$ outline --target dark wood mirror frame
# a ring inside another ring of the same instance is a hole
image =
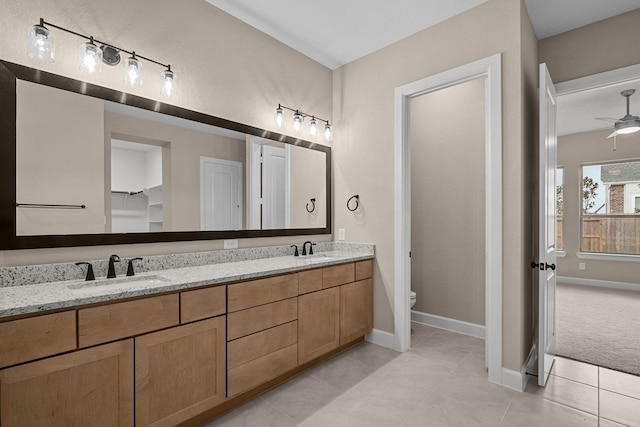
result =
[[[208,240],[323,234],[331,234],[332,195],[331,190],[331,148],[326,146],[261,129],[153,100],[106,88],[5,61],[0,61],[0,249],[25,249],[145,243]],[[324,228],[219,231],[197,231],[85,234],[16,236],[16,83],[18,79],[140,108],[232,130],[318,151],[324,152],[326,159],[326,223]]]

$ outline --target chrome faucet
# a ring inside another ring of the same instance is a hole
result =
[[[302,250],[302,256],[307,255],[306,246],[308,243],[309,245],[309,250],[308,255],[313,255],[313,246],[317,244],[310,242],[312,241],[306,241],[303,243]]]
[[[120,262],[120,257],[114,254],[110,256],[109,260],[107,278],[115,278],[116,276],[114,263],[116,262]]]

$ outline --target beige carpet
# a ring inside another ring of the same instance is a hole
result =
[[[640,375],[640,292],[558,283],[557,290],[556,328],[557,355],[633,374]]]

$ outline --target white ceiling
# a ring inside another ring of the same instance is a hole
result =
[[[328,67],[334,69],[479,5],[488,0],[324,0],[320,2],[281,0],[206,0],[206,1]],[[538,38],[542,39],[639,8],[640,0],[524,0]],[[640,115],[640,83],[631,84],[564,96],[559,101],[558,131],[560,135],[589,130],[612,128],[613,124],[595,119],[595,117],[621,118],[625,112],[624,98],[620,96],[620,91],[634,87],[638,92],[631,98],[631,114]]]
[[[626,113],[626,99],[619,94],[624,90],[635,89],[636,93],[630,97],[630,114],[640,116],[640,79],[590,90],[578,92],[558,97],[558,105],[557,132],[559,136],[602,129],[609,129],[613,132],[614,121],[599,120],[595,118],[604,118],[621,119]]]
[[[208,2],[328,67],[334,69],[481,4],[487,0],[324,0],[320,2],[281,0],[205,0]],[[538,38],[544,38],[623,13],[640,7],[640,0],[524,0]]]

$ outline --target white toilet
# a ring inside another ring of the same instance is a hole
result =
[[[410,291],[410,306],[411,308],[415,305],[416,301],[416,292],[412,291]]]

